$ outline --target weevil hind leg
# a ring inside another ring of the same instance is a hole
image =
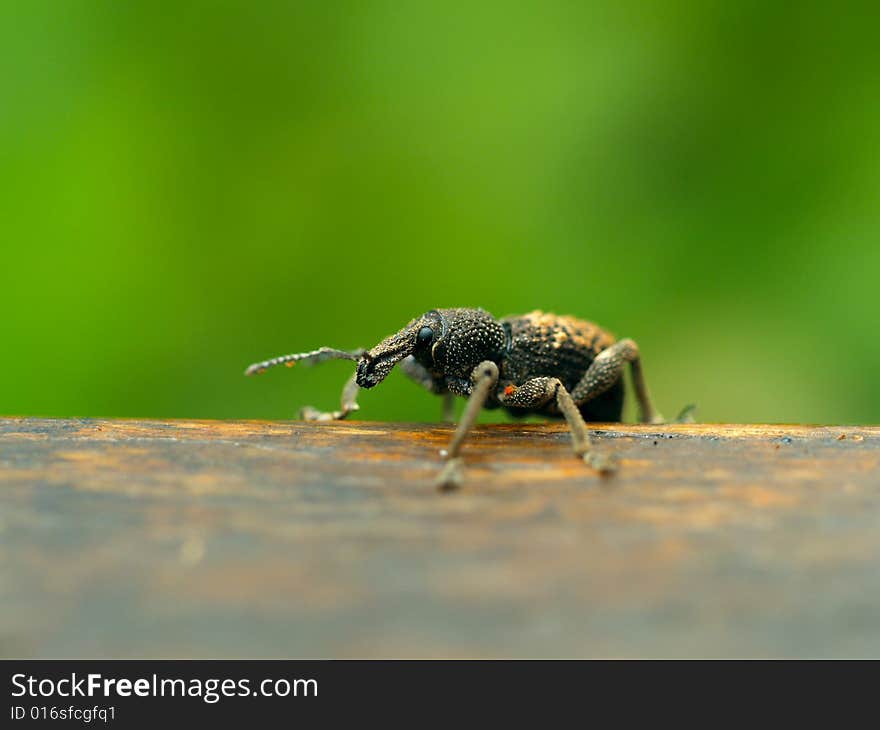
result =
[[[643,374],[639,349],[636,343],[629,338],[617,342],[599,353],[571,394],[573,400],[579,407],[607,391],[621,379],[626,362],[630,364],[632,380],[640,413],[641,423],[660,424],[665,422],[662,415],[654,409]]]
[[[691,424],[696,422],[694,415],[697,409],[697,404],[690,404],[684,407],[672,423],[679,424]]]

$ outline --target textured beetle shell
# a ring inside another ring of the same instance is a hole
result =
[[[415,377],[434,393],[450,392],[462,396],[470,396],[473,370],[483,361],[490,360],[499,366],[499,378],[496,391],[488,395],[484,408],[502,408],[498,395],[508,386],[521,386],[531,379],[542,377],[558,378],[570,392],[574,390],[599,353],[615,343],[615,338],[597,325],[577,318],[536,311],[499,320],[481,308],[447,308],[432,310],[411,321],[399,332],[386,338],[368,353],[368,357],[359,363],[358,385],[372,388],[408,351],[423,370],[425,378]],[[587,421],[617,421],[621,418],[624,392],[622,381],[618,381],[607,391],[578,408]],[[535,413],[560,416],[555,399],[539,408],[521,408],[503,405],[511,414],[519,416]],[[432,342],[418,342],[418,331],[427,326],[435,333]],[[369,369],[380,371],[380,377],[370,379]]]
[[[499,383],[503,386],[509,383],[518,386],[535,377],[557,377],[570,392],[575,388],[597,355],[616,341],[612,335],[595,324],[569,316],[557,315],[537,310],[524,315],[506,317],[500,320],[509,333],[508,351],[499,363],[501,370]],[[623,402],[623,385],[621,380],[605,393],[579,407],[586,421],[616,421],[621,419]],[[555,402],[551,401],[541,412],[548,415],[559,415]],[[513,415],[527,415],[530,410],[506,408]]]

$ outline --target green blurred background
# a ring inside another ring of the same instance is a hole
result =
[[[433,306],[478,305],[500,316],[537,308],[582,316],[639,341],[654,396],[666,416],[693,401],[706,421],[877,422],[880,411],[880,339],[877,334],[880,261],[880,81],[877,12],[823,3],[712,2],[570,3],[91,2],[5,2],[0,5],[0,339],[0,413],[55,416],[292,417],[302,404],[333,407],[352,364],[339,362],[245,379],[241,370],[254,359],[321,346],[369,346]],[[397,372],[379,389],[361,394],[362,418],[434,420],[440,404]]]

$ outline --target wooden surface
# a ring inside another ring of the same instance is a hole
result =
[[[563,425],[495,425],[480,427],[463,450],[468,464],[464,490],[444,495],[429,487],[450,427],[357,422],[337,423],[0,419],[0,656],[28,657],[633,656],[880,656],[880,427],[676,426],[618,426],[597,428],[599,444],[619,457],[620,472],[604,480],[572,457]]]

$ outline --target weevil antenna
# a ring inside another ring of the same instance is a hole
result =
[[[338,359],[357,361],[362,357],[364,350],[345,351],[327,347],[323,347],[310,352],[290,354],[279,356],[250,365],[245,371],[246,376],[259,374],[272,367],[283,364],[290,367],[299,362],[308,365],[313,365],[327,360]]]

